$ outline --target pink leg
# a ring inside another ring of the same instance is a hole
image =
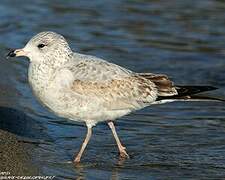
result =
[[[91,127],[87,127],[87,132],[86,137],[78,154],[74,160],[75,163],[79,163],[82,155],[91,137],[92,133],[92,128]]]
[[[126,149],[121,143],[119,138],[116,132],[115,126],[114,125],[112,121],[109,121],[108,124],[112,131],[114,137],[116,141],[120,154],[121,157],[125,158],[129,158],[129,156],[126,151],[125,149]]]

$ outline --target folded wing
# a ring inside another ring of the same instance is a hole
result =
[[[96,103],[102,102],[106,106],[113,109],[124,109],[128,108],[137,109],[147,105],[151,103],[156,100],[158,92],[155,83],[148,79],[133,72],[119,66],[97,58],[90,56],[83,57],[83,54],[81,59],[77,59],[74,61],[67,64],[66,69],[70,71],[73,76],[73,80],[70,84],[70,89],[76,94],[89,100],[96,101]]]

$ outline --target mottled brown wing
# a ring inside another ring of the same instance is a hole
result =
[[[114,107],[118,106],[119,110],[123,105],[125,109],[130,107],[128,106],[135,106],[139,104],[140,105],[139,103],[150,103],[154,101],[157,97],[157,91],[154,83],[142,77],[138,76],[131,76],[125,78],[112,80],[103,82],[97,82],[87,81],[75,80],[72,85],[72,90],[77,93],[81,95],[86,97],[90,97],[90,99],[96,99],[101,101],[112,106],[112,104],[116,104],[115,105]]]
[[[176,95],[178,94],[176,89],[173,83],[166,75],[160,74],[143,73],[139,73],[138,75],[147,79],[153,82],[156,86],[158,90],[158,96],[171,96]]]

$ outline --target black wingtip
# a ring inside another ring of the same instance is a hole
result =
[[[202,90],[205,91],[209,91],[219,89],[216,87],[212,86],[197,86],[201,88],[202,87]]]
[[[193,95],[208,91],[210,91],[218,89],[217,87],[211,86],[176,86],[176,89],[178,93],[177,95],[169,96],[160,96],[156,99],[158,100],[169,99],[181,99],[185,98],[184,99],[193,97]]]
[[[176,96],[183,96],[196,94],[208,91],[210,91],[218,89],[217,87],[211,86],[176,86],[176,90],[178,91],[178,95]]]

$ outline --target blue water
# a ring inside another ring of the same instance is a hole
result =
[[[27,128],[43,142],[36,145],[35,154],[33,158],[34,162],[39,167],[41,175],[55,175],[59,179],[186,179],[212,179],[225,177],[225,104],[217,102],[180,102],[149,107],[121,118],[116,123],[118,133],[122,141],[126,146],[131,158],[127,160],[119,159],[116,145],[109,129],[103,122],[94,128],[93,136],[79,166],[74,166],[71,162],[72,157],[79,149],[86,132],[85,126],[55,116],[46,110],[37,102],[32,94],[27,81],[27,73],[28,61],[23,58],[5,60],[4,55],[8,52],[8,48],[21,48],[36,33],[47,30],[55,31],[64,35],[74,51],[94,55],[138,72],[166,73],[178,84],[211,85],[221,88],[210,94],[225,98],[225,78],[224,74],[225,64],[225,2],[217,0],[172,0],[168,1],[126,0],[87,1],[57,0],[48,1],[44,0],[34,1],[22,0],[18,1],[8,0],[2,0],[0,4],[0,38],[1,58],[0,73],[1,77],[0,88],[0,105],[19,109],[41,126],[41,129]],[[39,132],[44,135],[40,137]],[[22,134],[27,134],[21,130]]]

